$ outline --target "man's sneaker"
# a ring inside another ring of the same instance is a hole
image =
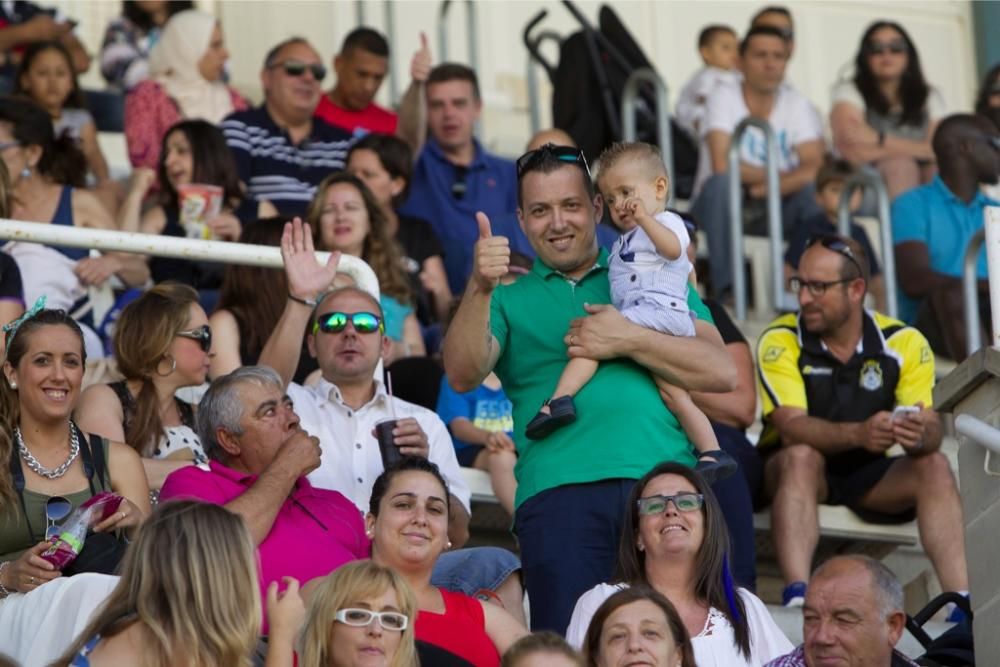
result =
[[[785,587],[782,593],[782,604],[786,607],[803,607],[807,586],[806,582],[801,581],[797,581]]]

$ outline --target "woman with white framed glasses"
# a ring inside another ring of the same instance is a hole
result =
[[[366,560],[345,564],[317,583],[309,595],[310,601],[301,642],[300,667],[411,667],[417,664],[414,637],[414,623],[417,612],[416,599],[405,579],[389,568]]]

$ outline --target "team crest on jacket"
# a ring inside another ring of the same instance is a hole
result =
[[[859,383],[862,388],[868,391],[876,391],[883,386],[883,372],[877,360],[868,360],[864,362],[861,370]]]

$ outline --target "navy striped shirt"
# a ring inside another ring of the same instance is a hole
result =
[[[221,128],[235,160],[240,178],[248,187],[249,195],[258,200],[268,200],[284,215],[303,215],[320,182],[329,174],[343,169],[352,139],[350,134],[317,118],[312,118],[312,128],[308,137],[297,145],[293,143],[286,130],[278,126],[264,106],[230,114],[222,123]]]

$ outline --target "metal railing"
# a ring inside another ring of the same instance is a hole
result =
[[[966,247],[963,260],[963,268],[962,289],[965,327],[966,331],[966,356],[971,355],[982,347],[981,332],[981,322],[979,308],[978,274],[977,270],[978,256],[985,240],[985,227],[976,232],[969,240]]]
[[[280,248],[276,247],[145,234],[0,219],[0,239],[31,243],[100,250],[107,252],[124,252],[197,261],[207,261],[228,264],[238,264],[281,269],[283,265]],[[360,258],[342,255],[337,271],[348,274],[359,287],[376,297],[380,294],[377,277],[372,269]],[[325,264],[330,253],[317,252],[317,260]]]
[[[668,173],[670,185],[668,205],[672,207],[674,203],[676,185],[672,146],[667,86],[654,70],[647,68],[633,70],[627,79],[622,95],[621,110],[622,139],[627,142],[637,141],[636,109],[641,85],[646,82],[654,87],[656,94],[656,125],[658,141]]]
[[[894,318],[898,316],[897,279],[891,223],[890,200],[883,180],[877,171],[869,168],[862,168],[846,181],[841,192],[838,208],[838,234],[851,238],[851,221],[850,200],[855,188],[871,188],[876,196],[883,272],[886,294],[886,309],[889,316]],[[869,258],[870,263],[874,258]]]
[[[768,235],[770,243],[770,257],[772,273],[772,292],[774,309],[796,310],[799,304],[784,290],[782,244],[783,238],[777,138],[769,123],[759,119],[748,117],[738,124],[731,135],[728,153],[730,224],[732,248],[732,272],[734,307],[737,319],[745,321],[747,313],[746,279],[743,266],[745,249],[743,222],[743,197],[740,170],[740,145],[744,135],[751,127],[756,128],[764,134],[766,145],[765,165],[767,189],[766,202]]]
[[[526,67],[526,76],[530,127],[532,136],[541,130],[541,100],[538,88],[539,86],[537,69],[539,65],[545,69],[551,81],[555,74],[556,66],[544,58],[541,52],[541,44],[546,41],[553,41],[560,46],[563,40],[559,33],[553,30],[545,30],[532,35],[532,30],[547,17],[548,11],[543,9],[529,21],[523,32],[523,41],[528,51],[528,55]]]

